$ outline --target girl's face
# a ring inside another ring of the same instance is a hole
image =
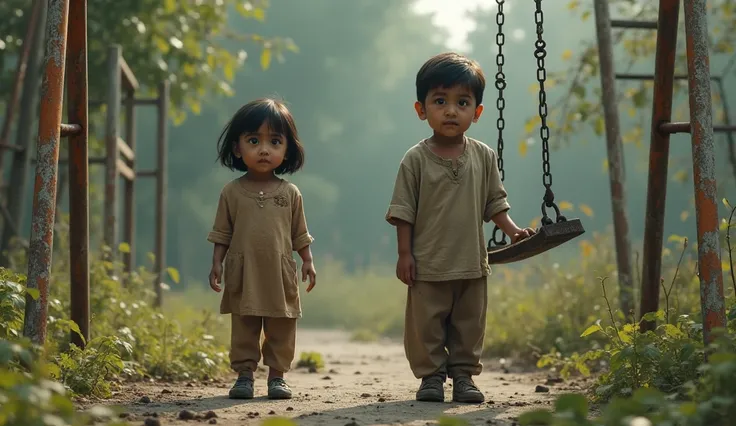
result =
[[[242,158],[247,167],[249,173],[253,172],[261,174],[266,174],[271,173],[282,164],[286,154],[287,142],[286,137],[278,133],[274,133],[265,121],[259,128],[257,132],[247,133],[242,134],[234,148],[234,155],[239,158]]]

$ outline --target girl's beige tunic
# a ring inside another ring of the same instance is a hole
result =
[[[293,183],[283,180],[275,191],[267,193],[249,191],[244,185],[242,177],[228,183],[222,190],[212,231],[208,235],[208,241],[229,246],[224,262],[224,289],[219,313],[255,316],[301,318],[301,310],[297,265],[292,253],[309,245],[314,241],[307,228],[301,193]]]

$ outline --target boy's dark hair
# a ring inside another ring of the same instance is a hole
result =
[[[452,52],[447,52],[436,55],[425,62],[418,72],[416,78],[416,82],[417,100],[423,104],[430,90],[439,87],[444,87],[448,88],[457,85],[462,85],[468,87],[473,94],[477,105],[481,105],[486,82],[484,74],[478,63],[462,55]]]
[[[265,121],[272,131],[283,135],[287,142],[286,154],[283,163],[274,170],[275,174],[291,174],[301,169],[304,163],[304,150],[299,138],[293,117],[285,104],[277,100],[269,98],[259,98],[244,105],[237,111],[223,130],[218,140],[218,159],[221,164],[231,170],[249,171],[242,158],[236,157],[233,151],[241,136],[246,133],[256,132]]]

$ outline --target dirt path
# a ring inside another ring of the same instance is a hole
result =
[[[304,369],[298,369],[289,373],[287,378],[294,393],[294,399],[286,401],[271,401],[266,398],[265,372],[259,371],[256,377],[256,398],[249,401],[229,400],[227,394],[231,380],[202,384],[129,384],[109,402],[120,406],[132,424],[141,425],[148,419],[147,425],[217,424],[222,425],[260,425],[266,418],[283,417],[291,418],[299,425],[415,425],[436,424],[440,416],[458,416],[471,424],[512,425],[519,413],[541,406],[548,407],[555,394],[572,389],[566,385],[546,384],[550,392],[536,392],[537,385],[545,385],[545,374],[504,372],[488,363],[483,374],[475,380],[486,396],[487,402],[482,404],[456,404],[451,402],[451,384],[446,385],[446,403],[415,402],[414,397],[419,382],[411,374],[400,342],[384,341],[369,343],[351,342],[346,334],[334,331],[301,330],[297,345],[297,355],[304,351],[315,351],[322,354],[326,365],[323,372],[311,373]],[[198,417],[189,421],[178,419],[183,410]],[[138,402],[144,397],[151,398],[149,403]],[[214,412],[215,418],[206,418],[209,411]]]

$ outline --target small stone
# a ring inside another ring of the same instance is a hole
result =
[[[535,392],[540,393],[544,393],[549,392],[549,388],[545,386],[539,385],[537,385],[535,389]]]
[[[386,399],[382,397],[378,399],[378,402],[381,403],[386,401]]]
[[[362,394],[361,395],[362,398],[367,398],[371,397],[371,394],[367,393],[364,393]]]
[[[144,426],[161,426],[161,423],[159,419],[157,418],[146,418],[144,421]]]
[[[124,419],[130,418],[131,416],[131,414],[126,412],[123,412],[119,414],[119,418]]]
[[[308,371],[310,373],[315,373],[317,372],[317,368],[314,366],[309,366]]]
[[[338,371],[335,369],[330,369],[329,372],[331,374],[338,374]]]
[[[167,389],[163,389],[161,392],[161,394],[171,394],[172,392],[171,390]]]
[[[207,411],[209,412],[205,413],[204,418],[207,419],[217,418],[218,417],[216,413],[213,411]]]
[[[286,411],[292,411],[295,409],[292,407],[288,407],[287,406]]]
[[[267,414],[271,415],[275,415],[277,413],[273,410],[272,410]]]
[[[217,420],[216,418],[212,418],[210,419],[209,419],[208,423],[211,424],[217,424]]]
[[[195,413],[189,410],[181,410],[178,415],[178,419],[183,420],[192,420],[196,417]]]
[[[360,375],[362,373],[360,371],[356,371],[354,374],[356,375]]]
[[[325,376],[321,379],[324,380],[331,380],[333,379],[329,376]]]
[[[139,399],[140,404],[141,403],[146,404],[151,403],[151,401],[150,397],[146,396],[144,396]]]

